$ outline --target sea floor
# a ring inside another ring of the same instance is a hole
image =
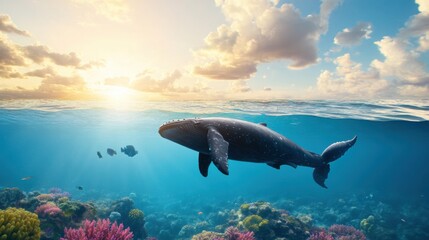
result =
[[[316,199],[311,197],[281,198],[271,197],[267,199],[248,198],[238,196],[232,199],[218,199],[207,196],[191,196],[179,198],[172,196],[148,196],[131,193],[127,196],[111,196],[91,199],[90,194],[85,196],[85,200],[74,199],[70,194],[58,188],[42,191],[23,192],[16,188],[5,188],[0,191],[0,215],[4,213],[4,209],[21,208],[36,214],[40,222],[41,232],[41,239],[58,239],[64,235],[64,228],[79,228],[84,220],[108,219],[112,222],[117,222],[129,227],[134,234],[134,239],[181,239],[312,239],[429,239],[429,205],[423,195],[411,201],[405,198],[383,197],[376,194],[352,194],[334,198]],[[234,230],[236,235],[243,238],[230,237]]]

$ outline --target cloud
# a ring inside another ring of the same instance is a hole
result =
[[[173,92],[187,92],[190,90],[186,87],[182,87],[177,84],[177,80],[183,76],[180,71],[177,70],[173,72],[160,79],[154,78],[150,72],[146,71],[139,75],[135,80],[130,83],[130,87],[137,90],[144,92],[160,93]]]
[[[406,38],[409,37],[427,35],[429,32],[429,4],[427,0],[416,0],[416,3],[420,6],[418,7],[419,13],[411,17],[407,23],[405,25],[400,31],[398,35],[402,38]]]
[[[78,75],[66,76],[59,75],[53,74],[55,75],[50,75],[43,79],[39,87],[35,89],[26,89],[19,87],[16,89],[4,89],[0,90],[0,99],[68,99],[72,100],[79,99],[92,99],[96,96],[88,90],[86,86],[85,82],[82,77]]]
[[[341,32],[337,33],[337,34],[334,39],[334,43],[338,45],[343,45],[347,46],[356,45],[360,43],[362,39],[369,39],[372,31],[371,27],[372,28],[370,23],[366,23],[363,22],[359,23],[351,29],[346,28]]]
[[[0,65],[0,78],[19,78],[24,77],[18,72],[17,72],[12,68],[8,66],[6,66]]]
[[[8,33],[13,33],[24,36],[30,36],[30,34],[26,31],[18,29],[12,21],[9,15],[0,15],[0,31]]]
[[[403,84],[425,85],[429,83],[429,75],[425,69],[425,64],[419,60],[420,55],[415,51],[410,50],[407,41],[398,38],[384,37],[382,40],[375,42],[379,49],[380,53],[382,53],[385,59],[383,61],[379,60],[372,60],[371,66],[379,71],[382,76],[393,77],[398,80]]]
[[[247,83],[247,80],[238,80],[240,81],[235,81],[231,83],[231,91],[235,93],[238,92],[244,93],[245,92],[250,92],[251,90]]]
[[[33,62],[38,63],[42,63],[46,60],[49,60],[54,63],[61,66],[70,66],[79,67],[80,65],[81,60],[78,58],[76,54],[72,52],[68,54],[63,54],[52,52],[48,49],[48,47],[40,45],[33,45],[31,46],[27,46],[23,47],[23,51],[25,52],[25,56],[32,60]]]
[[[417,50],[418,50],[422,52],[428,51],[429,49],[429,32],[427,32],[427,33],[419,38],[419,46]]]
[[[25,74],[26,76],[35,77],[44,78],[50,76],[54,76],[56,74],[52,68],[51,67],[47,67],[45,68],[39,69],[32,71],[28,72]]]
[[[421,58],[421,54],[429,49],[429,2],[425,0],[415,0],[419,7],[419,13],[411,17],[399,31],[396,37],[384,36],[381,40],[374,42],[384,59],[374,59],[370,64],[369,70],[363,71],[360,64],[351,61],[349,53],[337,58],[334,62],[337,66],[335,73],[325,70],[319,76],[317,83],[318,88],[321,92],[335,96],[355,97],[360,98],[375,96],[416,97],[429,95],[429,74],[426,68],[426,64]],[[348,32],[353,32],[354,28]],[[417,37],[417,41],[413,40]]]
[[[110,78],[106,78],[104,81],[104,83],[105,85],[114,86],[128,87],[129,85],[129,78],[127,77],[114,77]]]
[[[228,64],[222,63],[218,61],[208,63],[202,66],[196,66],[194,69],[194,73],[213,79],[217,79],[221,80],[226,79],[234,80],[239,79],[245,79],[250,78],[252,74],[256,72],[256,64],[252,62],[248,63],[238,62],[232,62]]]
[[[202,62],[194,67],[194,73],[213,79],[247,79],[257,71],[257,65],[261,63],[284,59],[292,61],[290,68],[303,68],[317,61],[317,43],[321,34],[327,31],[329,17],[333,9],[339,5],[340,0],[322,0],[320,15],[310,15],[303,18],[298,10],[291,4],[284,4],[278,7],[275,2],[266,0],[239,0],[231,1],[217,0],[216,4],[220,7],[228,22],[218,27],[216,31],[211,32],[205,39],[205,46],[196,52],[196,56]]]
[[[383,60],[376,59],[372,61],[368,70],[363,72],[360,64],[351,61],[350,54],[346,54],[337,58],[334,62],[337,66],[335,72],[325,70],[318,76],[317,87],[323,93],[331,96],[344,97],[358,97],[356,98],[368,97],[393,96],[391,95],[410,97],[425,96],[429,95],[429,73],[426,71],[424,62],[421,61],[419,52],[413,50],[408,41],[400,38],[385,37],[381,40],[375,42],[384,58]]]
[[[71,0],[74,2],[83,5],[88,5],[92,8],[95,9],[96,14],[107,18],[112,21],[121,22],[125,22],[129,21],[129,16],[130,8],[127,0]]]
[[[317,80],[317,88],[323,93],[331,96],[340,97],[349,97],[376,96],[382,95],[382,93],[388,89],[388,82],[380,77],[379,73],[374,69],[370,69],[367,71],[363,71],[361,64],[354,62],[350,59],[350,54],[346,54],[339,57],[333,62],[337,65],[335,72],[324,70],[319,76]]]
[[[13,43],[9,42],[7,38],[4,35],[0,34],[0,63],[1,65],[14,66],[23,66],[25,65],[25,61],[24,57],[21,56],[21,52],[19,50]]]

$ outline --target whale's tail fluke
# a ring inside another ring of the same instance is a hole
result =
[[[356,136],[350,140],[338,142],[332,144],[325,149],[321,155],[321,158],[323,165],[315,168],[313,172],[313,178],[317,184],[324,188],[327,188],[326,184],[325,186],[325,181],[328,177],[329,171],[330,171],[330,167],[329,163],[334,161],[341,157],[341,156],[345,154],[345,152],[355,144],[357,140],[357,136]]]
[[[322,159],[322,162],[326,164],[336,160],[346,153],[346,151],[354,145],[357,139],[356,135],[353,139],[345,141],[337,142],[332,144],[325,149],[321,155]]]

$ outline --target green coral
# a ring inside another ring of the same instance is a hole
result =
[[[69,217],[73,215],[80,210],[81,210],[81,205],[77,202],[68,201],[64,201],[59,204],[59,207],[63,212],[66,217]]]
[[[241,205],[240,208],[241,212],[244,214],[245,214],[249,211],[250,205],[251,204],[245,203]]]
[[[247,230],[252,231],[256,233],[263,229],[267,228],[269,222],[267,219],[263,219],[263,218],[257,215],[250,215],[243,220],[243,225]]]
[[[143,219],[144,215],[143,211],[140,210],[135,208],[135,209],[130,210],[128,214],[129,218],[134,220]]]
[[[361,228],[366,234],[371,235],[374,233],[376,227],[375,226],[375,220],[374,216],[370,215],[368,218],[364,219],[360,222],[360,226]]]
[[[0,240],[36,240],[40,239],[41,232],[40,231],[40,222],[36,214],[27,211],[23,209],[9,208],[5,210],[0,210]]]

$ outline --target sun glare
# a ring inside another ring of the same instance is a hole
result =
[[[132,90],[128,88],[116,86],[104,86],[102,93],[106,102],[109,106],[109,107],[116,108],[127,108],[136,96],[135,91]]]

